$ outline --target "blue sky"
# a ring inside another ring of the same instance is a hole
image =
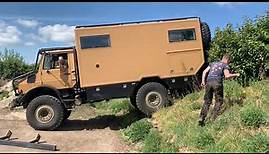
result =
[[[35,60],[36,54],[39,48],[43,47],[66,46],[73,45],[74,32],[73,31],[75,25],[84,25],[108,23],[133,21],[148,20],[152,20],[183,17],[196,16],[200,17],[202,21],[204,21],[208,23],[213,34],[216,27],[224,28],[227,23],[232,23],[235,27],[242,24],[244,17],[249,17],[253,19],[258,15],[264,15],[266,10],[269,10],[269,2],[242,2],[238,3],[222,2],[192,2],[188,3],[184,2],[139,2],[110,2],[85,2],[75,3],[67,2],[47,3],[43,2],[5,3],[2,2],[0,6],[0,50],[3,50],[3,48],[14,49],[19,52],[25,59],[27,63],[33,63]]]

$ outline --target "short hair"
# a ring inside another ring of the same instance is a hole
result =
[[[225,53],[222,57],[222,59],[227,59],[231,60],[231,58],[229,54]]]

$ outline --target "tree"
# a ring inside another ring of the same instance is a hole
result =
[[[269,38],[268,33],[269,28],[268,24],[269,20],[268,17],[269,13],[267,12],[266,16],[258,17],[256,21],[246,18],[242,26],[238,28],[238,30],[234,29],[231,24],[227,24],[225,28],[222,30],[219,28],[216,29],[209,54],[209,61],[211,62],[221,58],[224,53],[227,53],[231,55],[232,59],[230,66],[231,70],[232,70],[241,74],[241,76],[237,79],[241,85],[248,85],[249,82],[253,80],[258,80],[262,79],[263,72],[265,71],[265,68],[269,66],[269,50],[268,46]]]
[[[30,71],[33,67],[33,65],[29,65],[26,63],[21,55],[13,50],[7,49],[5,48],[3,52],[0,52],[0,76],[6,79],[11,79],[17,76],[25,73]]]

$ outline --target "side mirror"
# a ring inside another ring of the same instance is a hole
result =
[[[30,74],[27,78],[27,83],[34,83],[36,80],[36,74]]]

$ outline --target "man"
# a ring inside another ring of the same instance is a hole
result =
[[[228,54],[224,54],[221,61],[217,62],[210,63],[208,67],[203,71],[202,77],[202,81],[201,86],[203,87],[205,86],[204,104],[201,110],[199,120],[199,124],[200,126],[204,126],[205,119],[207,115],[209,108],[212,103],[213,93],[215,94],[215,103],[214,108],[212,114],[212,121],[214,121],[218,115],[219,112],[223,102],[223,78],[227,79],[235,77],[237,77],[241,74],[237,73],[233,74],[229,72],[229,67],[228,65],[230,61],[230,58]],[[207,74],[207,78],[206,80],[206,76]]]

